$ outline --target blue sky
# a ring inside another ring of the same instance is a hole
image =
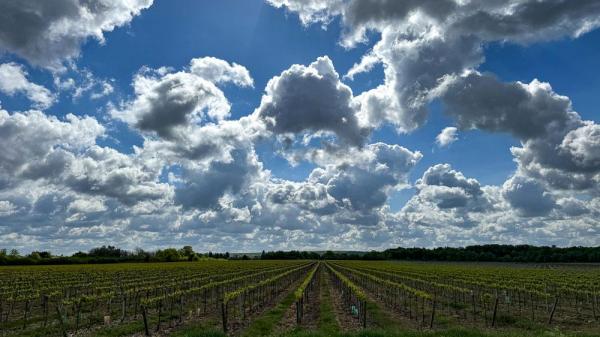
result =
[[[56,99],[40,109],[24,89],[11,90],[0,83],[0,108],[6,111],[5,124],[20,114],[31,119],[30,109],[41,110],[46,119],[55,116],[69,129],[66,115],[89,116],[102,127],[92,145],[79,147],[60,138],[43,146],[43,152],[67,149],[75,162],[64,167],[76,167],[88,159],[91,148],[112,149],[138,173],[131,183],[156,187],[161,195],[153,200],[131,199],[122,196],[101,184],[107,180],[62,173],[57,177],[8,178],[0,197],[0,245],[28,250],[30,244],[68,251],[113,240],[126,247],[155,247],[203,242],[212,250],[278,248],[379,248],[402,244],[428,246],[513,241],[538,244],[598,244],[598,225],[592,214],[598,193],[597,140],[600,40],[593,5],[569,5],[551,21],[510,34],[481,28],[479,36],[460,29],[472,13],[485,12],[500,21],[502,8],[455,6],[456,23],[445,19],[425,23],[432,15],[424,4],[386,18],[369,17],[372,13],[353,13],[352,1],[340,0],[312,5],[292,0],[230,0],[222,1],[140,1],[128,9],[107,7],[106,13],[93,13],[104,19],[103,42],[73,25],[67,35],[55,38],[57,44],[75,41],[75,50],[37,55],[0,37],[0,64],[11,64],[5,71],[21,71],[30,83],[45,87]],[[261,130],[258,135],[216,145],[226,158],[237,150],[258,158],[238,187],[225,182],[215,204],[207,201],[213,194],[193,189],[217,189],[208,182],[217,179],[210,170],[230,163],[221,157],[189,158],[164,148],[192,146],[197,139],[157,135],[153,129],[142,129],[139,118],[152,113],[170,115],[169,106],[137,111],[146,93],[134,90],[135,78],[159,82],[180,71],[188,74],[191,60],[210,57],[223,60],[229,68],[236,63],[248,70],[254,85],[213,82],[231,107],[226,119],[210,120],[199,111],[215,108],[207,105],[187,114],[187,125],[175,125],[190,137],[204,137],[211,122],[222,133],[224,121],[233,121],[240,130]],[[345,144],[340,127],[301,115],[306,110],[328,114],[327,100],[313,100],[308,87],[303,94],[306,106],[285,108],[303,81],[285,93],[284,79],[301,80],[320,67],[311,63],[325,55],[338,74],[334,86],[352,89],[350,110],[363,130],[370,130],[359,146]],[[427,120],[408,127],[402,120],[413,113],[404,104],[413,98],[412,84],[428,85],[401,72],[420,68],[420,59],[437,58],[435,29],[446,35],[443,48],[451,48],[455,36],[467,36],[477,40],[464,51],[464,64],[456,65],[441,57],[436,63],[448,71],[418,70],[442,83],[442,75],[453,76],[447,90],[420,103]],[[519,109],[547,124],[547,116],[564,116],[574,110],[581,119],[544,135],[524,135]],[[575,144],[573,157],[574,165],[586,163],[585,168],[565,169],[540,151],[536,144],[567,140]],[[382,177],[376,166],[388,162],[375,151],[377,143],[405,148],[415,162],[404,168],[391,167]],[[48,208],[57,220],[40,221],[34,207],[42,195],[25,195],[34,186],[50,194],[68,190],[69,197]],[[514,102],[485,93],[459,91],[470,80],[487,80],[517,96]],[[400,103],[369,112],[362,101],[380,86],[385,86],[390,99]],[[312,209],[296,198],[306,188],[328,191],[314,202],[331,203],[334,212]],[[358,73],[353,80],[344,77],[366,54],[378,57],[371,70]],[[328,142],[338,149],[317,160],[289,161],[289,155],[325,150]],[[523,1],[508,15],[528,28],[531,1]],[[435,139],[445,127],[457,127],[457,139],[441,146]],[[286,121],[303,126],[290,133],[269,128],[268,115],[281,125]],[[286,204],[268,205],[269,197],[284,187],[296,197],[288,196]],[[7,155],[0,166],[7,177],[24,171]],[[24,37],[40,50],[51,47],[40,41],[49,37],[42,31]],[[584,188],[565,187],[558,182],[585,173]],[[552,85],[522,102],[524,90],[534,90],[533,79]],[[558,95],[569,98],[573,106],[562,112],[553,111]],[[407,51],[386,43],[386,39],[420,44]],[[531,162],[516,158],[510,147],[531,151]],[[178,197],[185,188],[187,198],[195,196],[202,199],[190,207]],[[455,177],[449,184],[442,178],[426,183],[430,173]],[[51,26],[54,19],[41,12],[33,19]],[[96,205],[76,214],[71,210],[84,201]],[[451,195],[467,199],[450,200],[462,206],[445,207],[444,198]],[[506,116],[495,115],[487,104],[501,104]],[[143,73],[142,68],[171,68],[165,73]],[[478,111],[468,111],[467,100],[479,99]],[[478,192],[472,195],[460,188],[476,182]],[[265,92],[269,81],[280,82],[277,92]],[[8,4],[6,10],[26,12],[25,6]],[[365,42],[352,41],[352,33],[365,34]],[[420,55],[418,61],[405,61],[415,49]],[[71,185],[72,180],[86,180],[86,188]],[[364,120],[392,110],[391,117]],[[562,220],[571,219],[577,228],[564,227]],[[575,130],[589,132],[586,144]],[[282,137],[291,137],[293,145],[285,148]],[[330,180],[313,179],[321,170]],[[73,0],[64,0],[65,5],[84,6]],[[278,104],[260,103],[264,95]],[[418,37],[406,37],[406,31],[420,32]],[[71,79],[74,84],[67,88],[58,84]],[[338,192],[340,181],[352,185]],[[580,120],[591,120],[592,126],[586,129]],[[401,85],[393,81],[395,76],[408,82]],[[301,70],[290,71],[293,64],[303,65]],[[290,227],[278,225],[277,221],[290,221]],[[108,175],[117,168],[105,164]],[[373,6],[387,6],[386,2],[374,1]],[[302,143],[302,137],[313,137],[309,143]],[[583,26],[590,32],[578,35]],[[480,61],[467,61],[472,54]],[[126,19],[116,19],[123,10]],[[569,213],[570,206],[582,210]],[[509,220],[500,214],[514,214]],[[564,239],[566,232],[577,234]],[[376,186],[370,196],[368,186]],[[366,175],[372,182],[361,182]]]

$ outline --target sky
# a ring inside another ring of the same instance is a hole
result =
[[[198,251],[242,252],[279,249],[346,250],[450,246],[497,243],[569,246],[600,245],[600,120],[597,109],[600,86],[600,3],[594,0],[420,0],[224,0],[220,1],[144,0],[0,0],[0,247],[22,251],[45,250],[65,254],[109,244],[128,249],[191,246]]]

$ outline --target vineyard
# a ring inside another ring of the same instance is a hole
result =
[[[592,335],[600,333],[600,267],[578,265],[569,266],[531,265],[401,263],[397,262],[349,261],[245,261],[210,260],[200,262],[60,266],[0,267],[0,336],[158,336],[175,335],[188,327],[203,327],[231,336],[274,335],[304,330],[349,332],[370,329],[388,331],[400,330],[437,331],[459,327],[491,333],[498,331],[559,329],[565,331],[582,331]]]

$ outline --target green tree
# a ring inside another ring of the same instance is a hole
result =
[[[158,250],[157,249],[155,257],[161,261],[173,262],[182,260],[182,256],[178,250],[174,248],[168,248],[163,250]]]
[[[196,255],[192,247],[190,246],[185,246],[180,250],[180,254],[187,258],[188,261],[192,261],[195,255]]]

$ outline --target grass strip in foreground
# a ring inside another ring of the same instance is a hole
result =
[[[339,333],[339,327],[333,310],[332,303],[330,288],[330,283],[328,278],[324,270],[320,270],[320,313],[318,326],[319,332],[327,335],[331,335]]]
[[[254,320],[252,322],[244,331],[242,334],[243,337],[267,336],[273,333],[275,327],[282,319],[286,312],[295,300],[295,296],[294,292],[291,292],[273,308]]]
[[[338,333],[330,334],[321,332],[294,331],[278,335],[278,337],[598,337],[600,334],[591,334],[563,333],[556,331],[534,331],[530,332],[514,331],[491,331],[487,332],[467,329],[452,329],[450,330],[421,332],[417,331],[404,331],[390,332],[367,329],[359,332],[347,333]]]

